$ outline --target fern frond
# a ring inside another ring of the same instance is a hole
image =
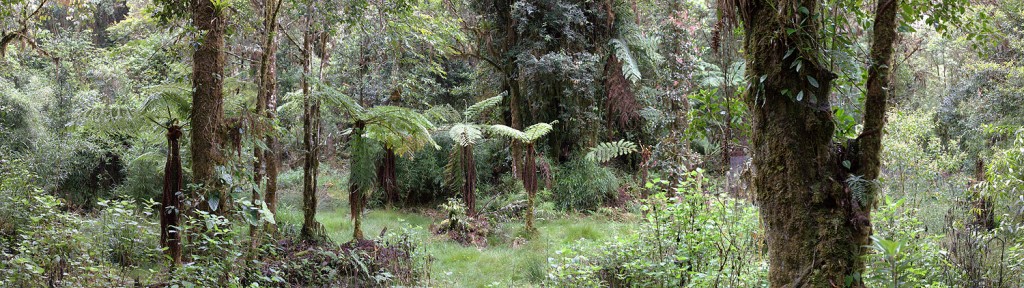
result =
[[[616,57],[622,62],[622,74],[634,84],[635,84],[641,80],[641,75],[639,66],[626,42],[616,38],[610,40],[609,43],[612,47]]]
[[[423,115],[407,108],[392,106],[376,106],[367,111],[361,119],[366,122],[365,137],[375,140],[394,150],[396,154],[402,155],[411,153],[429,145],[436,149],[439,147],[431,137],[430,130],[434,128],[433,124]]]
[[[553,131],[553,125],[557,123],[557,121],[550,123],[541,123],[535,124],[530,126],[525,129],[524,133],[527,139],[525,142],[531,143]]]
[[[586,154],[585,159],[600,163],[606,162],[616,157],[636,152],[637,148],[636,144],[630,141],[620,140],[616,142],[609,142],[601,143],[594,147],[590,148],[590,151]]]
[[[489,126],[489,132],[490,134],[508,138],[518,141],[526,142],[528,139],[525,133],[511,127],[499,124]]]
[[[498,95],[478,102],[468,107],[464,113],[465,119],[471,119],[475,118],[483,112],[488,109],[495,106],[500,103],[503,97],[507,95],[507,92],[503,92]]]
[[[154,116],[160,116],[172,118],[183,118],[188,116],[191,112],[191,88],[183,83],[168,84],[152,86],[145,88],[146,93],[151,94],[142,105],[141,109],[142,113],[148,114]]]
[[[314,94],[314,96],[326,100],[328,104],[334,105],[355,118],[363,118],[367,110],[363,107],[354,99],[345,94],[341,91],[334,88],[329,85],[318,85],[318,89]]]
[[[481,130],[475,125],[467,124],[460,123],[453,126],[449,131],[450,136],[456,144],[463,147],[470,146],[476,144],[479,140],[483,138]]]
[[[422,113],[425,117],[433,123],[449,123],[453,122],[458,121],[461,116],[459,112],[454,109],[451,105],[446,104],[434,106],[426,110]]]

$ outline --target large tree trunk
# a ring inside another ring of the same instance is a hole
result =
[[[223,121],[223,98],[222,91],[225,61],[223,50],[226,19],[224,13],[216,8],[210,0],[192,0],[192,24],[200,31],[202,36],[193,55],[193,72],[192,79],[194,92],[192,96],[191,135],[192,170],[194,181],[204,185],[203,192],[207,198],[217,198],[220,205],[211,208],[210,201],[200,201],[199,209],[223,216],[228,198],[225,189],[219,189],[215,169],[223,160],[219,150],[220,146],[219,132]]]
[[[817,0],[798,0],[778,1],[759,0],[740,3],[740,13],[747,33],[745,48],[749,60],[747,76],[751,83],[744,100],[752,114],[752,142],[754,171],[753,182],[765,227],[769,253],[769,279],[772,287],[824,287],[843,286],[846,279],[863,272],[864,264],[860,257],[870,235],[870,203],[863,202],[864,195],[857,196],[845,182],[851,175],[863,175],[868,181],[877,178],[879,166],[880,130],[884,124],[884,95],[868,95],[867,111],[877,110],[866,115],[866,127],[860,142],[836,143],[832,141],[834,127],[829,95],[834,75],[821,63],[819,47],[820,18],[816,9],[820,6]],[[887,79],[878,68],[890,63],[892,41],[895,31],[895,1],[885,0],[879,2],[878,17],[875,24],[872,76]],[[890,51],[889,56],[875,58],[876,51]],[[810,9],[808,15],[799,12],[797,7]],[[873,193],[873,184],[860,193]],[[794,33],[784,33],[788,29],[796,29]],[[864,286],[858,280],[852,286]]]
[[[167,249],[167,253],[171,260],[170,270],[182,264],[182,258],[181,235],[179,230],[180,224],[181,204],[181,191],[183,179],[181,163],[179,139],[182,135],[181,127],[177,125],[172,125],[167,128],[168,154],[164,172],[164,181],[162,199],[160,212],[161,228],[161,245]]]

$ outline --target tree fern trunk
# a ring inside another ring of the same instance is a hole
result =
[[[183,179],[181,163],[179,139],[182,134],[181,127],[177,125],[173,125],[168,127],[166,136],[168,141],[168,156],[165,166],[163,192],[160,212],[161,226],[161,243],[163,247],[167,248],[167,253],[171,260],[170,268],[172,272],[176,266],[181,266],[182,258],[181,235],[178,230],[180,226],[180,214],[181,210],[180,200],[180,196]]]
[[[535,151],[533,143],[527,143],[525,149],[526,154],[523,172],[523,180],[524,188],[528,195],[528,203],[526,213],[526,231],[530,233],[536,232],[536,229],[534,225],[534,213],[535,199],[538,187],[536,177],[536,170]]]
[[[476,172],[475,161],[473,153],[473,145],[462,146],[462,155],[463,174],[465,175],[464,184],[462,189],[464,201],[466,202],[467,208],[470,216],[476,216],[475,196],[476,182]]]

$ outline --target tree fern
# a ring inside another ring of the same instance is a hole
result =
[[[497,96],[486,99],[476,103],[468,107],[464,113],[467,120],[475,118],[479,115],[486,110],[499,104],[507,92],[503,92]]]
[[[526,142],[528,139],[525,133],[514,128],[500,124],[496,124],[489,126],[489,132],[493,135],[509,138],[513,140],[519,141]]]
[[[601,143],[594,147],[590,148],[590,151],[586,154],[585,159],[596,162],[603,163],[608,161],[616,157],[636,152],[637,150],[637,145],[630,141],[621,140],[614,142],[609,142]]]
[[[145,92],[151,94],[143,104],[140,110],[144,114],[153,117],[162,116],[168,118],[186,118],[191,112],[191,88],[184,83],[173,83],[168,84],[152,86],[145,88]]]
[[[641,75],[639,66],[626,42],[616,38],[610,40],[609,44],[614,52],[616,57],[622,62],[622,74],[634,84],[635,84],[641,80]]]
[[[546,123],[541,123],[535,124],[530,126],[525,129],[524,133],[527,139],[526,143],[532,143],[549,133],[553,130],[553,124],[558,123],[555,121],[550,124]]]
[[[457,145],[464,147],[470,146],[475,144],[483,138],[481,130],[475,125],[469,124],[460,123],[453,126],[449,131],[449,135]]]
[[[366,111],[360,119],[366,123],[365,136],[375,140],[394,150],[396,154],[408,154],[429,145],[435,149],[439,148],[430,135],[430,130],[434,128],[433,124],[423,115],[407,108],[394,106],[376,106]]]

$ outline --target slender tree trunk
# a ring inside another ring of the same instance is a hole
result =
[[[475,196],[476,182],[476,172],[475,161],[473,153],[473,145],[462,146],[462,161],[464,176],[464,184],[462,188],[463,197],[467,207],[469,216],[476,216]]]
[[[264,200],[267,204],[268,208],[275,218],[277,213],[277,196],[278,156],[276,151],[278,147],[277,138],[273,131],[273,123],[276,116],[277,100],[276,96],[277,91],[276,57],[277,47],[276,36],[277,16],[283,2],[282,0],[267,0],[268,4],[266,7],[273,7],[268,16],[270,20],[265,23],[266,36],[261,67],[264,72],[261,77],[261,98],[265,99],[265,121],[266,133],[264,141],[268,149],[263,152],[263,167],[265,171],[266,186]],[[276,224],[267,224],[269,232],[276,233]]]
[[[821,21],[818,15],[819,0],[754,1],[740,2],[739,12],[746,32],[745,47],[748,56],[747,77],[751,82],[744,99],[752,114],[753,183],[766,231],[769,255],[769,280],[772,287],[843,287],[847,278],[862,273],[864,266],[861,256],[870,234],[870,203],[859,203],[844,181],[852,175],[864,175],[867,180],[875,180],[879,167],[880,135],[877,141],[864,141],[884,125],[884,96],[868,96],[866,111],[877,110],[867,114],[860,143],[833,143],[832,138],[835,127],[829,97],[834,76],[821,62],[819,36]],[[879,41],[879,37],[895,34],[896,1],[879,1],[872,52],[892,50],[892,39]],[[873,66],[891,62],[890,57],[873,58]],[[871,77],[880,77],[878,69],[871,69]],[[854,280],[853,286],[861,288],[864,284]],[[795,33],[778,33],[792,28]],[[807,14],[799,12],[798,8],[809,10]],[[871,188],[861,193],[874,193]],[[883,103],[879,110],[878,100]]]
[[[302,55],[303,75],[301,83],[303,94],[303,104],[304,108],[303,127],[304,160],[303,169],[303,205],[304,219],[300,234],[303,240],[312,241],[321,241],[323,228],[315,219],[318,204],[317,193],[319,158],[319,101],[312,96],[308,79],[310,75],[313,33],[307,30],[304,34]]]
[[[183,178],[181,164],[179,139],[182,135],[182,131],[180,126],[175,124],[168,127],[166,136],[168,141],[168,156],[165,166],[163,192],[160,212],[161,226],[161,245],[167,249],[167,253],[171,260],[170,270],[172,271],[182,263],[182,253],[180,227],[181,198]]]
[[[226,190],[219,188],[215,167],[221,164],[223,160],[219,150],[220,146],[219,132],[223,122],[223,97],[222,92],[225,61],[223,50],[225,41],[224,37],[226,20],[223,11],[218,10],[210,0],[192,0],[192,23],[199,31],[202,36],[193,55],[193,70],[192,79],[194,92],[192,96],[191,135],[192,170],[194,181],[204,185],[203,192],[207,198],[216,198],[219,205],[212,207],[209,201],[201,201],[199,209],[219,215],[224,215],[227,198]]]
[[[264,14],[264,37],[260,54],[258,78],[258,91],[256,109],[256,124],[254,135],[256,139],[262,138],[269,149],[264,149],[258,146],[254,147],[255,162],[254,167],[254,181],[257,187],[266,185],[267,196],[265,200],[269,210],[272,196],[275,209],[276,207],[276,187],[270,187],[272,177],[276,186],[276,168],[272,169],[268,166],[276,165],[276,161],[271,160],[275,155],[271,146],[274,137],[271,132],[274,115],[273,110],[275,105],[271,103],[271,99],[276,92],[276,52],[277,46],[275,41],[276,33],[276,18],[282,1],[270,0],[263,0],[262,2],[254,1],[260,7]],[[258,246],[257,236],[259,228],[254,226],[249,229],[253,247]],[[260,192],[257,188],[252,194],[253,206],[257,205],[260,198]],[[268,231],[273,231],[273,224],[267,224]],[[272,210],[272,213],[276,215],[276,210]],[[269,174],[274,171],[274,175]]]

